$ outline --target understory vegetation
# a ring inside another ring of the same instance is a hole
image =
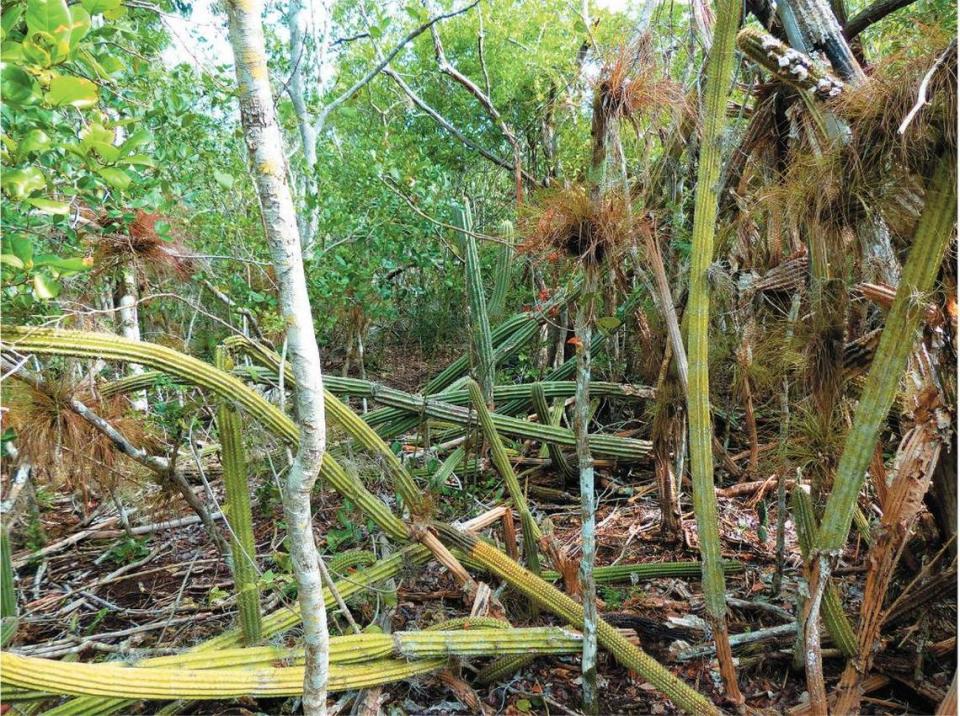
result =
[[[0,714],[430,713],[951,714],[957,713],[957,5],[950,0],[478,1],[256,0],[2,0],[0,54],[2,471],[0,489]]]

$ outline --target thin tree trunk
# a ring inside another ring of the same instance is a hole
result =
[[[739,690],[726,627],[725,581],[722,571],[712,452],[713,436],[709,400],[709,355],[710,291],[707,274],[713,258],[721,161],[720,136],[726,112],[726,105],[733,79],[735,39],[740,22],[740,3],[733,0],[721,0],[717,6],[717,19],[713,45],[708,59],[703,115],[702,141],[696,192],[688,310],[690,321],[688,332],[689,386],[688,394],[691,471],[695,512],[703,564],[703,585],[708,619],[714,632],[720,669],[726,688],[726,696],[735,703],[743,703],[743,697]]]
[[[228,2],[229,33],[234,55],[240,95],[241,117],[256,182],[268,243],[276,270],[282,312],[287,328],[288,355],[297,385],[296,399],[300,444],[285,481],[283,498],[293,569],[296,577],[303,624],[305,655],[303,706],[305,714],[324,714],[328,673],[329,642],[319,561],[312,528],[311,491],[319,473],[326,445],[326,434],[321,361],[314,331],[295,209],[288,184],[281,133],[275,116],[274,101],[270,87],[261,17],[263,9],[262,0],[249,0],[243,3]]]
[[[583,709],[586,713],[595,714],[599,712],[599,706],[596,681],[597,643],[597,619],[596,590],[593,572],[595,557],[595,498],[593,461],[588,440],[590,407],[589,387],[591,364],[591,334],[598,267],[588,263],[586,267],[586,277],[583,294],[575,321],[575,330],[577,341],[577,388],[575,400],[575,417],[576,449],[580,479],[581,517],[582,521],[582,551],[580,572],[584,618],[582,667]]]
[[[138,310],[138,290],[135,267],[129,263],[122,267],[119,285],[120,292],[119,309],[120,334],[132,340],[141,340]],[[139,391],[131,400],[134,409],[140,412],[146,412],[148,408],[145,391]],[[144,372],[143,366],[131,363],[127,367],[128,374],[137,375]]]

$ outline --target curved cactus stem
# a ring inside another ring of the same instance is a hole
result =
[[[167,347],[151,343],[135,341],[108,334],[90,332],[3,325],[0,337],[2,344],[26,352],[134,362],[166,372],[185,381],[206,389],[242,408],[264,425],[268,430],[292,445],[297,445],[299,438],[299,429],[286,415],[234,376],[199,360]],[[391,537],[402,540],[408,539],[408,529],[389,509],[386,505],[364,487],[358,478],[350,476],[329,453],[323,460],[320,476],[339,492],[353,501]]]
[[[326,411],[335,422],[364,448],[380,458],[393,480],[398,492],[415,514],[421,514],[427,509],[422,495],[410,474],[397,457],[369,425],[338,398],[325,387],[324,396]],[[223,344],[232,350],[238,350],[277,372],[281,369],[281,360],[279,356],[261,344],[256,343],[243,336],[231,336]],[[288,366],[284,366],[284,377],[287,384],[292,386],[296,384],[294,375]]]
[[[831,580],[826,584],[821,607],[821,616],[834,643],[846,658],[854,658],[857,652],[857,637],[843,608],[839,591],[836,584]],[[817,531],[816,519],[811,497],[802,486],[796,484],[791,493],[791,505],[795,520],[801,553],[805,563],[811,558]]]
[[[337,582],[337,590],[344,599],[363,591],[370,586],[394,577],[405,567],[423,564],[430,558],[430,553],[423,545],[414,544],[404,548],[366,569],[360,570]],[[48,716],[106,716],[128,708],[135,701],[94,696],[82,696],[65,702],[47,711]],[[285,606],[262,618],[262,633],[265,638],[282,633],[300,623],[299,604]],[[227,631],[196,646],[187,653],[210,653],[242,646],[243,634],[239,628]],[[332,593],[324,589],[325,606],[329,609],[335,605],[335,599]],[[157,657],[139,662],[137,667],[150,667],[157,662]]]
[[[246,458],[243,444],[240,417],[227,401],[220,400],[217,408],[216,422],[221,444],[221,458],[226,498],[226,519],[230,528],[232,565],[237,592],[238,613],[245,642],[248,646],[255,644],[261,638],[261,616],[259,598],[258,573],[256,561],[256,545],[253,529],[253,522],[246,468]],[[221,370],[228,372],[231,368],[229,356],[223,348],[218,347],[215,356],[215,366]]]

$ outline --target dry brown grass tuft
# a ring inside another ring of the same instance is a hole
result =
[[[146,428],[141,418],[131,414],[126,399],[121,395],[107,400],[95,397],[89,387],[79,387],[63,381],[48,381],[54,392],[49,395],[17,380],[10,380],[4,390],[4,402],[8,409],[5,422],[16,431],[18,448],[38,473],[55,485],[65,485],[70,489],[82,489],[86,494],[86,485],[91,482],[108,490],[113,488],[118,482],[139,472],[139,467],[116,449],[111,440],[70,409],[66,400],[72,396],[84,403],[117,429],[135,445],[151,450],[156,448],[155,441]]]
[[[541,192],[535,197],[520,222],[521,230],[526,238],[520,247],[521,251],[545,256],[552,261],[563,255],[588,263],[600,264],[605,257],[615,255],[629,240],[628,204],[621,192],[610,192],[595,198],[581,185]],[[635,217],[634,222],[639,224],[641,220]]]
[[[641,115],[666,111],[678,113],[689,111],[681,86],[669,79],[659,62],[649,34],[645,34],[633,43],[621,46],[603,67],[596,83],[596,93],[605,117],[624,119],[635,123]]]
[[[163,236],[158,232],[157,224],[161,222],[171,223],[168,218],[160,215],[137,210],[132,220],[128,225],[111,218],[100,218],[104,233],[95,239],[94,248],[98,266],[102,269],[118,264],[132,262],[142,271],[151,271],[160,275],[172,275],[179,278],[187,278],[193,274],[197,267],[182,237],[172,229]]]

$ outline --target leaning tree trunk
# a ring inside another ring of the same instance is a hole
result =
[[[718,192],[721,164],[720,136],[726,112],[726,105],[733,79],[735,38],[740,22],[740,3],[735,0],[720,0],[717,5],[717,18],[714,42],[707,61],[701,152],[697,180],[688,309],[690,320],[688,334],[688,393],[691,473],[694,503],[703,568],[703,584],[708,618],[713,629],[721,673],[725,682],[727,697],[738,704],[744,701],[738,687],[726,626],[725,582],[722,569],[712,455],[712,426],[709,401],[709,337],[710,299],[707,273],[713,259],[715,227],[718,210]]]
[[[303,707],[306,714],[325,713],[328,668],[329,642],[318,553],[313,536],[310,496],[321,467],[326,439],[322,368],[312,320],[296,214],[288,184],[281,132],[276,119],[269,79],[261,17],[263,9],[262,0],[232,1],[227,2],[230,39],[233,49],[240,92],[241,118],[258,192],[268,242],[275,266],[280,292],[280,303],[287,330],[288,354],[297,385],[296,403],[300,435],[299,447],[286,479],[283,492],[284,509],[303,622],[306,667],[304,677]]]

